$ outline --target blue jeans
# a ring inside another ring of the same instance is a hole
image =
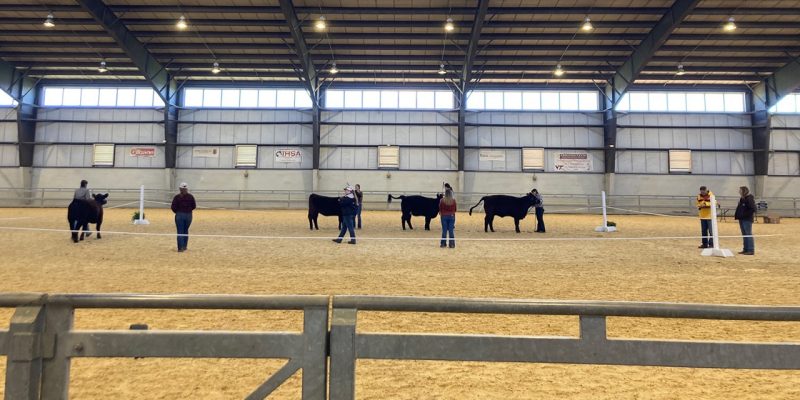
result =
[[[361,214],[363,208],[363,204],[359,204],[357,207],[356,215],[357,219],[357,228],[360,229],[361,229],[362,225],[362,221]]]
[[[454,233],[455,225],[455,215],[450,215],[448,216],[441,216],[442,232],[440,245],[444,247],[447,243],[448,234],[450,239],[450,247],[455,247],[455,237]]]
[[[712,228],[712,221],[709,219],[700,219],[701,225],[702,247],[713,247]]]
[[[188,236],[189,228],[191,224],[192,220],[192,213],[175,213],[175,222],[177,230],[177,242],[178,250],[183,250],[187,249],[188,242],[189,238]]]
[[[743,237],[743,252],[754,252],[754,238],[750,235],[752,235],[752,229],[753,221],[739,220],[739,223],[741,234],[746,237]]]
[[[356,236],[355,235],[355,215],[342,215],[342,222],[343,222],[341,230],[338,237],[339,240],[343,239],[346,232],[349,232],[351,240],[355,240]]]
[[[543,220],[544,208],[542,207],[536,207],[535,209],[535,213],[537,221],[537,225],[536,230],[538,232],[546,232],[545,227],[544,221]]]

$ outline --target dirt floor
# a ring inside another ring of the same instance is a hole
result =
[[[365,212],[361,241],[356,247],[320,239],[191,238],[188,252],[178,254],[174,237],[109,234],[74,245],[65,232],[13,231],[6,227],[67,229],[66,209],[0,209],[0,292],[83,292],[299,294],[357,294],[689,302],[773,305],[800,305],[800,220],[785,219],[778,225],[755,224],[755,234],[776,236],[756,238],[756,255],[722,259],[700,257],[697,239],[462,241],[456,249],[439,249],[435,231],[401,231],[399,212]],[[800,371],[708,370],[670,368],[524,364],[359,361],[357,369],[357,396],[363,399],[796,399],[800,398]],[[223,399],[244,397],[284,363],[280,360],[247,360],[81,359],[73,361],[70,394],[75,399]],[[457,235],[461,238],[518,238],[537,239],[678,237],[699,235],[699,221],[687,217],[613,216],[621,232],[604,235],[592,232],[601,220],[596,216],[547,215],[548,234],[533,234],[533,218],[523,221],[523,233],[515,234],[511,219],[495,220],[496,234],[483,233],[483,215],[457,215]],[[129,311],[78,311],[76,329],[127,329],[131,323],[148,323],[152,329],[301,330],[300,313],[137,310]],[[578,335],[577,317],[534,317],[360,313],[360,331],[518,334],[523,335]],[[800,342],[800,323],[724,322],[611,318],[608,335],[616,337]],[[320,217],[320,231],[309,233],[305,211],[213,211],[196,211],[191,234],[330,237],[335,234],[335,219]],[[151,226],[130,225],[131,209],[107,209],[104,231],[173,233],[172,214],[166,210],[147,210]],[[299,376],[292,377],[273,398],[299,398]],[[737,235],[739,227],[730,221],[719,226],[722,235]],[[739,252],[742,240],[733,238],[723,239],[722,246]],[[0,326],[7,326],[12,310],[0,310]],[[426,238],[427,240],[369,240],[376,238]],[[0,389],[2,393],[4,368],[0,366]],[[424,221],[415,219],[418,229]]]

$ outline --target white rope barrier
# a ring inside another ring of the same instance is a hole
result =
[[[278,240],[329,240],[336,237],[328,236],[282,236],[260,235],[235,235],[213,234],[197,234],[181,235],[174,233],[156,233],[121,231],[100,231],[104,235],[120,235],[165,237],[188,236],[194,238],[222,238],[245,239]],[[456,238],[457,241],[486,242],[504,241],[517,242],[552,241],[588,241],[633,240],[697,240],[703,236],[674,236],[652,237],[603,237],[591,237],[521,238]],[[440,241],[441,237],[369,237],[359,236],[355,240],[396,241]],[[67,229],[35,228],[0,226],[0,230],[15,231],[49,232],[54,233],[70,233],[79,232]],[[761,238],[783,236],[783,234],[770,234],[766,235],[744,235],[718,236],[722,238],[757,237]]]
[[[686,215],[670,215],[666,214],[654,213],[640,211],[632,210],[609,206],[608,209],[612,209],[620,211],[624,211],[632,213],[648,215],[655,216],[669,217],[676,218],[697,218],[696,216]]]

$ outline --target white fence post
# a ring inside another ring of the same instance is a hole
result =
[[[608,226],[607,213],[606,196],[606,192],[602,190],[601,195],[602,214],[603,218],[603,225],[594,229],[597,232],[615,232],[617,227],[612,226]]]
[[[703,249],[701,253],[702,256],[729,257],[733,257],[733,253],[728,249],[721,249],[719,245],[719,238],[717,218],[717,203],[715,195],[711,194],[711,217],[712,231],[713,247],[709,248]]]
[[[139,214],[139,218],[134,221],[135,226],[136,225],[145,225],[150,224],[148,220],[144,219],[144,185],[141,185],[140,189]]]

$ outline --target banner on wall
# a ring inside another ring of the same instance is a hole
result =
[[[193,157],[200,158],[219,158],[219,147],[194,147],[193,150]]]
[[[302,162],[302,150],[298,148],[283,148],[275,151],[274,156],[275,157],[274,161],[277,163],[298,163]]]
[[[592,159],[587,152],[573,151],[568,152],[557,152],[554,162],[554,170],[558,172],[591,172],[593,169]]]
[[[155,157],[156,153],[156,147],[132,147],[129,152],[130,157]]]
[[[484,161],[499,161],[504,162],[506,159],[506,152],[503,150],[479,150],[479,161],[483,162]]]

